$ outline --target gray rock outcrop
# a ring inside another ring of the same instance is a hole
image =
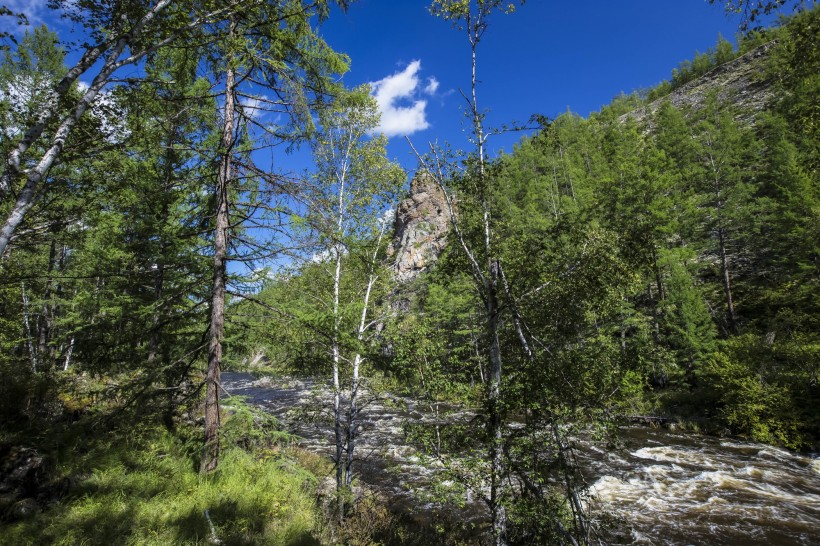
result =
[[[405,283],[416,278],[420,273],[435,263],[447,243],[447,237],[451,228],[451,218],[444,193],[430,174],[424,171],[419,171],[412,180],[409,197],[401,202],[396,210],[394,239],[388,251],[388,257],[394,260],[393,269],[396,281]]]
[[[683,85],[668,95],[638,109],[621,116],[621,121],[631,118],[639,122],[655,113],[665,101],[669,101],[677,108],[690,108],[696,110],[702,108],[709,94],[716,91],[719,101],[732,101],[739,112],[740,121],[751,123],[757,113],[765,108],[773,96],[772,83],[766,76],[766,60],[776,42],[769,42],[737,58],[716,67],[694,80]]]

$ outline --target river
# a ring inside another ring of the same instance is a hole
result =
[[[661,545],[782,546],[820,544],[820,460],[762,444],[644,427],[626,427],[621,431],[625,449],[609,450],[594,443],[577,440],[579,462],[597,500],[596,506],[625,523],[620,541],[633,544]],[[363,412],[364,427],[358,449],[360,478],[370,486],[378,489],[398,504],[418,503],[414,493],[429,481],[435,470],[423,465],[404,437],[404,422],[430,417],[410,398],[384,397],[370,400]],[[250,374],[225,372],[222,377],[224,388],[231,394],[245,397],[248,403],[265,408],[303,439],[301,445],[314,452],[330,454],[332,435],[324,415],[326,393],[309,380],[257,378]]]

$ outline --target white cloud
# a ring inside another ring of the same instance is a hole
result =
[[[394,223],[396,215],[396,209],[391,207],[384,211],[384,212],[381,216],[378,221],[380,228],[386,224],[390,224]]]
[[[244,115],[252,119],[256,119],[262,116],[265,110],[263,100],[258,98],[246,97],[239,100],[244,113]]]
[[[390,136],[408,135],[429,127],[426,117],[425,109],[427,102],[416,97],[420,91],[418,73],[421,68],[421,63],[418,59],[410,63],[404,70],[391,75],[370,84],[374,96],[378,104],[381,115],[381,121],[379,126],[376,130]],[[436,80],[431,77],[431,82]]]
[[[435,94],[439,87],[439,81],[434,77],[428,78],[428,83],[424,90],[425,94],[431,95]]]
[[[313,254],[311,257],[311,261],[318,264],[330,262],[331,260],[335,260],[337,251],[335,247],[331,247]],[[347,255],[347,249],[343,247],[341,255],[343,256]]]

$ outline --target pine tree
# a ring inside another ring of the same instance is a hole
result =
[[[739,319],[736,307],[733,279],[737,274],[736,266],[737,260],[747,248],[746,244],[750,235],[754,232],[756,203],[753,198],[756,190],[751,174],[753,168],[757,142],[749,129],[741,127],[733,117],[731,110],[718,103],[714,95],[708,98],[695,129],[695,170],[692,180],[697,196],[701,218],[701,239],[706,251],[715,252],[718,262],[718,273],[723,290],[726,331],[731,334],[737,334],[739,330]]]
[[[267,205],[282,192],[279,178],[254,165],[252,153],[260,148],[255,142],[264,140],[269,147],[284,142],[292,146],[305,140],[313,128],[312,112],[329,91],[337,88],[331,77],[347,70],[347,58],[333,51],[315,31],[311,24],[314,17],[321,22],[326,16],[330,3],[325,1],[282,0],[257,4],[234,14],[221,24],[221,30],[228,38],[214,46],[212,68],[218,80],[224,83],[224,102],[220,142],[213,158],[216,174],[214,183],[213,272],[208,360],[206,376],[205,429],[201,472],[209,472],[217,468],[219,457],[219,396],[223,346],[226,299],[228,295],[228,262],[239,257],[230,255],[230,248],[238,248],[270,258],[272,253],[249,238],[241,238],[241,245],[236,244],[241,226],[251,224],[258,228],[263,224],[253,211],[260,207],[277,214],[278,207]],[[257,100],[259,105],[252,110],[285,114],[286,126],[274,128],[256,122],[254,113],[245,108],[240,99],[244,96]],[[262,86],[275,98],[256,97],[244,88],[255,85]],[[270,191],[260,191],[262,182],[268,184]],[[238,196],[247,196],[250,200],[242,202]]]

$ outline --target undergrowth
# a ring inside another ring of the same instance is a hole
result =
[[[225,545],[299,545],[320,544],[313,534],[319,525],[315,505],[316,477],[298,465],[288,453],[275,444],[263,446],[255,442],[251,449],[233,443],[224,449],[218,470],[210,476],[200,476],[196,470],[200,438],[195,427],[182,428],[172,434],[157,426],[136,426],[132,429],[109,432],[104,439],[89,440],[77,438],[73,445],[63,447],[54,472],[72,484],[66,496],[55,500],[40,513],[0,529],[0,544],[36,544],[74,545],[79,544],[126,544],[153,545],[213,543],[215,538]]]

